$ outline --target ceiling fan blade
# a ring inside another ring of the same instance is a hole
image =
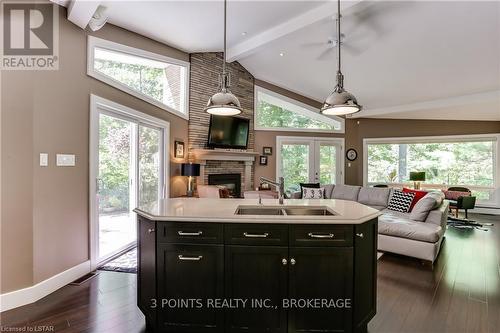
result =
[[[328,48],[322,52],[317,58],[317,60],[324,60],[330,56],[333,50],[333,48]]]
[[[303,43],[299,45],[302,47],[316,47],[325,46],[327,43],[324,41],[320,41],[322,42],[313,42]]]
[[[347,51],[349,53],[353,55],[358,55],[362,53],[362,50],[359,48],[354,46],[350,43],[343,43],[342,45],[342,49]]]

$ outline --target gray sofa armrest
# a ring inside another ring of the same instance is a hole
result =
[[[425,223],[430,223],[441,226],[445,231],[445,229],[447,224],[447,220],[449,207],[449,201],[447,200],[443,200],[443,201],[439,207],[429,212],[429,213],[425,221]]]

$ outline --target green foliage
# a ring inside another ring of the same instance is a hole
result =
[[[99,213],[120,212],[125,212],[129,210],[130,206],[129,198],[130,188],[129,182],[131,169],[131,147],[132,123],[102,114],[100,118],[99,131],[99,176],[100,180],[99,199]],[[160,155],[161,132],[159,130],[139,125],[138,129],[139,133],[139,203],[143,204],[152,202],[157,200],[159,191]]]
[[[99,127],[99,176],[100,180],[99,199],[99,209],[101,213],[112,211],[129,211],[129,167],[131,123],[105,115],[101,115]]]
[[[262,127],[269,128],[291,128],[312,129],[335,130],[334,126],[320,121],[314,120],[308,117],[295,113],[264,101],[260,101],[257,107],[256,118],[257,124]]]
[[[457,143],[429,143],[401,145],[397,144],[368,144],[368,179],[369,183],[384,182],[408,182],[410,171],[424,171],[426,175],[426,183],[435,184],[481,186],[490,187],[494,186],[493,142],[461,142]],[[404,161],[399,160],[400,153],[406,146],[407,151]],[[481,193],[482,198],[489,195],[485,192]],[[401,165],[404,172],[399,175]]]

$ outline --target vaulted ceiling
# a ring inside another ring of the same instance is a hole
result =
[[[358,116],[396,118],[429,119],[500,120],[500,1],[342,1],[342,30],[345,35],[342,62],[346,88],[357,96],[364,109]],[[336,3],[329,1],[250,1],[228,0],[228,59],[238,61],[256,77],[322,102],[334,85],[336,54],[331,42],[335,35],[335,24]],[[222,51],[223,1],[166,1],[98,1],[107,8],[109,22],[188,52]]]

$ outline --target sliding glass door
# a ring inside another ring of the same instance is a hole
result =
[[[343,139],[299,137],[282,137],[277,137],[277,176],[284,176],[286,189],[290,191],[295,191],[299,189],[299,183],[316,182],[323,184],[334,184],[343,183]]]
[[[91,142],[91,174],[91,179],[95,174],[95,187],[91,182],[91,200],[92,228],[93,233],[92,260],[95,265],[134,246],[136,242],[136,216],[133,209],[139,206],[151,204],[164,197],[166,191],[165,172],[166,168],[164,151],[167,127],[144,121],[140,116],[135,116],[129,112],[122,112],[118,109],[110,110],[103,108],[96,107],[92,115],[93,119],[91,133],[95,136]]]

